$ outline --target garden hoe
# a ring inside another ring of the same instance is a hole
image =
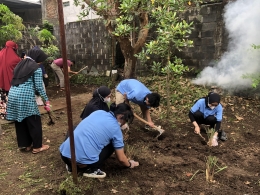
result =
[[[89,67],[87,66],[84,67],[77,72],[77,74],[79,73]],[[76,75],[76,74],[72,74],[74,75],[70,76],[70,78],[75,75]]]
[[[48,110],[47,112],[50,120],[47,124],[47,125],[51,126],[49,125],[54,125],[55,123],[52,118],[51,114]]]
[[[155,126],[154,129],[160,132],[159,133],[156,137],[157,138],[162,135],[162,132],[163,134],[165,130],[164,130],[159,126]],[[149,123],[145,120],[140,117],[136,114],[134,112],[134,115],[137,119],[146,124],[149,125]]]

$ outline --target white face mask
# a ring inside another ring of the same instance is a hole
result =
[[[109,96],[107,99],[107,96],[104,100],[104,102],[109,103],[111,100]]]
[[[211,106],[211,104],[208,104],[208,107],[212,110],[217,106]]]

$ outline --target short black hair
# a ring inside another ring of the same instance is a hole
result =
[[[121,103],[117,105],[114,103],[113,102],[110,106],[110,111],[112,111],[116,117],[119,114],[125,115],[123,116],[123,120],[124,120],[129,123],[133,123],[132,122],[134,118],[134,115],[132,109],[131,111],[131,107],[127,104],[125,103]]]
[[[157,93],[149,93],[151,94],[147,94],[148,101],[151,107],[158,107],[160,103],[160,95]]]

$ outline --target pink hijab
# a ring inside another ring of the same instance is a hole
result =
[[[21,60],[21,58],[13,51],[18,49],[18,45],[15,42],[11,41],[7,41],[5,46],[0,52],[0,88],[5,90],[6,91],[10,91],[11,81],[13,77],[13,71],[16,66]]]

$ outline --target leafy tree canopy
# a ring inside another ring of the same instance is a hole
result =
[[[6,41],[10,40],[17,41],[21,39],[22,39],[22,32],[21,32],[25,27],[22,22],[23,22],[22,18],[12,12],[11,12],[9,8],[3,4],[0,4],[0,45],[4,45]]]

